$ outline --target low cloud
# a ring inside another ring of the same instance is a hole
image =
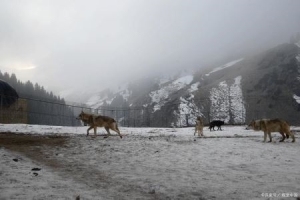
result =
[[[182,0],[150,1],[128,0],[97,1],[92,0],[84,1],[75,0],[47,1],[12,1],[0,1],[0,62],[1,70],[6,70],[14,73],[24,81],[30,80],[57,91],[73,88],[92,87],[99,90],[112,85],[117,85],[136,78],[181,69],[192,69],[206,67],[207,63],[265,49],[284,42],[288,42],[291,35],[300,32],[300,1],[296,0],[255,0],[251,1],[245,0],[213,1],[197,0],[186,1]],[[19,68],[11,68],[11,64],[17,62],[21,64]],[[35,63],[30,66],[26,63]]]

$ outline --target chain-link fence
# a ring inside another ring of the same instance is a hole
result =
[[[118,122],[119,126],[132,127],[143,127],[148,126],[147,117],[147,112],[144,107],[119,108],[117,107],[99,107],[98,109],[94,109],[84,104],[74,103],[67,104],[55,102],[47,100],[38,99],[32,98],[25,98],[21,97],[17,99],[14,103],[8,105],[4,103],[4,98],[7,98],[3,95],[0,95],[0,123],[19,123],[30,124],[49,125],[72,126],[77,126],[82,124],[82,122],[76,118],[80,113],[82,111],[93,114],[100,115],[104,115],[109,116],[113,118]]]
[[[165,110],[161,110],[160,114],[154,113],[152,109],[145,107],[128,107],[124,108],[120,107],[101,106],[96,109],[94,109],[84,104],[74,103],[61,103],[52,101],[33,98],[18,98],[13,104],[8,105],[3,102],[5,97],[0,95],[0,123],[18,123],[31,124],[48,125],[71,126],[79,126],[83,123],[75,118],[80,114],[81,111],[93,114],[110,116],[116,120],[119,126],[128,127],[169,127],[175,124],[171,122],[175,120],[178,122],[174,126],[179,127],[193,126],[195,123],[195,113],[179,113],[176,119],[170,117],[173,112],[173,109]],[[281,118],[287,120],[292,125],[300,125],[300,109],[293,111],[287,109],[268,106],[266,109],[264,104],[260,107],[256,106],[258,99],[252,98],[249,100],[256,102],[255,104],[245,104],[245,108],[236,114],[242,116],[243,120],[232,120],[234,117],[232,113],[219,111],[218,116],[227,116],[226,124],[245,124],[253,119],[268,118]],[[206,109],[202,109],[196,112],[201,114],[206,125],[216,118],[207,105]],[[280,103],[283,105],[288,102],[287,100]],[[201,102],[207,102],[207,99],[202,99]],[[179,105],[173,105],[174,109]]]

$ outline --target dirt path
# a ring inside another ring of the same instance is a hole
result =
[[[61,165],[54,159],[49,159],[49,157],[45,156],[43,153],[42,149],[45,148],[60,148],[64,147],[70,138],[66,136],[44,136],[38,135],[20,134],[4,133],[0,133],[0,146],[13,151],[21,153],[30,158],[34,160],[55,168],[55,167],[59,167]]]
[[[134,197],[137,199],[161,199],[154,194],[150,194],[152,192],[144,191],[137,185],[115,179],[112,179],[112,174],[103,172],[101,172],[101,165],[96,169],[89,166],[89,159],[87,156],[82,162],[76,158],[77,153],[82,150],[83,146],[77,146],[77,142],[82,139],[84,140],[91,141],[95,140],[97,138],[87,138],[83,136],[73,138],[66,136],[50,136],[4,133],[0,133],[0,147],[4,147],[4,148],[25,156],[38,164],[38,166],[42,166],[49,168],[57,174],[63,179],[70,179],[74,182],[84,186],[78,190],[80,191],[74,191],[73,195],[79,194],[87,199],[86,197],[90,197],[90,199],[130,199]],[[52,199],[53,195],[46,195],[42,197]],[[16,156],[19,162],[23,159],[18,156]],[[68,196],[59,198],[68,199]],[[105,138],[96,137],[100,140]],[[67,187],[72,187],[72,185],[68,185]],[[64,156],[68,156],[65,160]],[[71,153],[68,155],[64,153]]]

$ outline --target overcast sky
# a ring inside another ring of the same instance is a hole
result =
[[[290,36],[300,31],[300,0],[0,0],[0,71],[14,73],[24,82],[28,80],[39,83],[49,90],[56,91],[73,88],[78,89],[89,87],[101,89],[117,83],[121,83],[134,77],[181,68],[200,68],[207,62],[241,52],[269,47],[285,42],[289,42]]]

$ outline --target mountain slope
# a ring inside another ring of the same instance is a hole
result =
[[[219,119],[231,124],[242,124],[246,123],[252,119],[263,118],[273,118],[277,117],[286,119],[292,124],[300,124],[300,89],[299,85],[300,79],[300,52],[298,43],[296,44],[283,44],[254,56],[241,58],[228,62],[223,65],[204,70],[202,68],[195,72],[179,73],[175,76],[150,78],[133,83],[128,84],[117,90],[106,90],[90,98],[87,104],[95,109],[100,109],[100,113],[109,107],[112,109],[118,109],[123,110],[123,114],[115,114],[121,124],[125,125],[125,120],[133,119],[136,126],[186,126],[194,124],[195,118],[199,115],[203,117],[206,124],[213,119]],[[126,108],[129,113],[124,113]]]

